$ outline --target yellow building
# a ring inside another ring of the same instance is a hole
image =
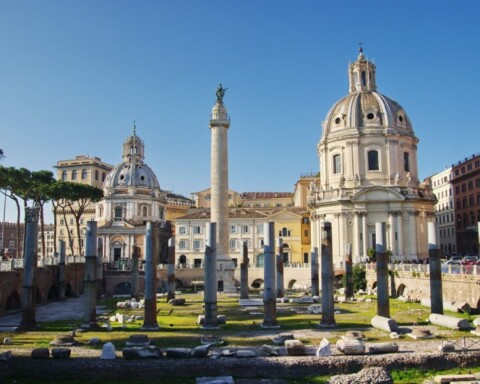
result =
[[[113,168],[113,166],[104,162],[98,157],[93,157],[80,155],[71,160],[60,160],[55,167],[57,170],[57,180],[87,184],[101,189],[104,181],[107,175]],[[56,211],[57,231],[57,240],[64,240],[66,244],[66,254],[78,256],[84,251],[82,244],[82,252],[79,251],[77,233],[74,215],[70,213],[69,209],[67,208],[64,215],[63,210]],[[95,220],[95,204],[90,204],[85,211],[80,221],[81,235],[85,233],[86,222],[90,220]],[[81,240],[83,245],[83,238]]]
[[[211,204],[211,188],[209,188],[198,192],[192,193],[192,198],[195,202],[195,208],[210,208]],[[241,206],[242,200],[240,194],[232,190],[228,190],[228,207],[237,207]]]

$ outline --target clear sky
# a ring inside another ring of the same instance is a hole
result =
[[[418,152],[420,179],[433,174],[479,151],[478,132],[480,46],[480,0],[388,1],[250,0],[240,1],[180,0],[176,1],[72,0],[0,0],[0,147],[5,153],[4,166],[54,170],[57,161],[81,155],[97,156],[114,165],[121,161],[122,143],[132,131],[132,121],[136,121],[138,134],[146,144],[146,162],[155,172],[162,188],[186,195],[210,187],[210,133],[208,124],[217,86],[220,82],[228,88],[224,101],[230,115],[229,146],[230,188],[239,191],[291,191],[300,174],[318,171],[317,144],[321,135],[321,123],[332,104],[348,93],[347,65],[356,59],[359,41],[363,43],[365,55],[376,62],[378,91],[399,102],[408,113],[419,140]],[[15,212],[7,206],[7,222],[16,220]]]

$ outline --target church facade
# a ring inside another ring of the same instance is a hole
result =
[[[435,198],[429,185],[419,183],[417,163],[417,145],[419,141],[415,134],[409,117],[400,104],[377,91],[375,64],[367,60],[361,48],[357,60],[349,66],[349,94],[332,105],[322,125],[323,130],[317,149],[320,165],[319,177],[310,183],[308,201],[311,215],[312,235],[312,246],[320,249],[323,234],[321,229],[324,223],[330,223],[332,230],[333,260],[336,265],[344,265],[346,254],[351,252],[354,262],[365,261],[370,249],[375,249],[375,222],[385,222],[387,250],[393,260],[423,259],[428,257],[427,223],[435,220],[434,211]]]
[[[144,142],[137,136],[135,125],[133,131],[124,143],[122,161],[107,175],[103,184],[104,199],[96,205],[96,218],[98,225],[99,250],[103,256],[104,261],[119,267],[134,255],[144,259],[144,245],[147,222],[153,222],[156,232],[154,247],[158,263],[166,258],[168,238],[172,235],[167,226],[166,217],[167,193],[160,189],[160,185],[155,174],[144,161]]]

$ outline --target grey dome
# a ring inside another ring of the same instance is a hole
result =
[[[115,188],[124,186],[127,187],[135,187],[153,189],[160,189],[160,186],[157,177],[148,165],[144,163],[128,162],[123,162],[116,166],[114,170],[109,173],[106,178],[103,187],[106,188]]]
[[[403,135],[413,136],[413,129],[409,118],[400,104],[386,96],[374,91],[360,91],[351,93],[346,96],[335,103],[328,113],[324,122],[324,135],[333,132],[354,129],[360,130],[379,129],[389,129],[391,133]]]

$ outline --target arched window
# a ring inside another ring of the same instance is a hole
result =
[[[339,154],[333,156],[333,172],[334,174],[338,174],[341,173],[341,158]]]
[[[106,175],[106,173],[104,172],[102,172],[102,182],[105,181]]]
[[[66,181],[67,179],[67,171],[63,171],[62,173],[62,177],[61,177],[63,181]]]
[[[368,170],[370,171],[374,171],[379,170],[378,151],[374,150],[370,150],[367,155],[368,157]]]
[[[103,215],[103,205],[99,205],[99,216],[102,217]]]
[[[142,215],[143,217],[147,217],[148,215],[148,210],[146,206],[143,206],[142,211]]]
[[[81,178],[83,179],[87,179],[87,170],[85,169],[82,170]]]
[[[99,174],[98,170],[95,170],[95,180],[98,180],[99,178]]]
[[[72,176],[71,178],[72,180],[76,180],[77,178],[77,171],[75,170],[72,171]]]

